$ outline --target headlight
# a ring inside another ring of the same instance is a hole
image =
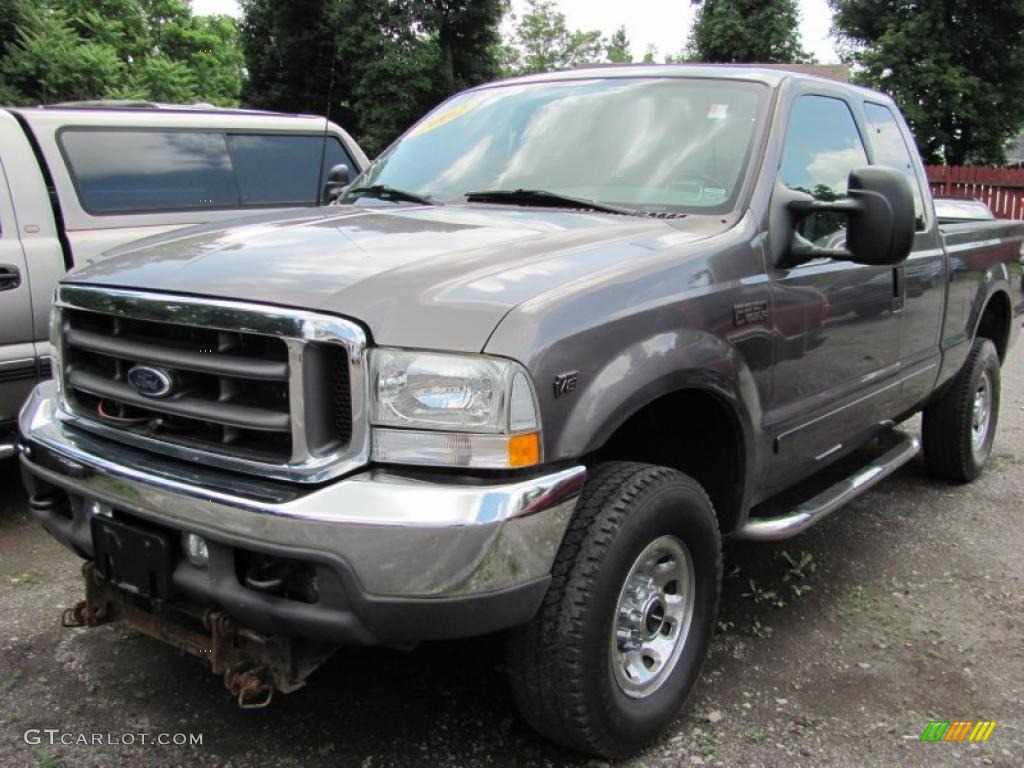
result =
[[[373,456],[376,461],[393,463],[486,468],[509,468],[530,466],[540,462],[539,420],[535,397],[526,370],[511,360],[480,355],[460,355],[375,348],[371,354],[371,422],[373,426]]]

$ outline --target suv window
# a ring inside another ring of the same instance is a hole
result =
[[[906,175],[914,192],[915,208],[918,230],[924,229],[925,224],[924,205],[919,182],[915,172],[911,153],[894,115],[890,109],[882,105],[871,103],[864,103],[865,113],[877,152],[876,163],[898,169]]]
[[[780,180],[789,188],[805,192],[820,200],[836,200],[846,196],[848,177],[851,171],[868,164],[865,147],[847,102],[837,98],[809,95],[797,98],[792,109],[780,172]],[[822,247],[835,247],[841,244],[841,231],[845,225],[845,217],[835,213],[818,213],[804,219],[800,228],[801,235]]]
[[[221,133],[170,131],[98,131],[68,130],[61,134],[60,141],[71,169],[82,205],[91,214],[239,206],[239,197],[224,137]]]
[[[325,147],[322,136],[289,136],[285,135],[229,134],[227,140],[239,186],[243,205],[268,204],[314,204],[318,196],[317,183],[318,176],[317,169],[323,153],[325,166],[321,181],[326,181],[328,170],[338,164],[346,164],[353,173],[357,170],[337,139],[330,136]]]
[[[178,131],[67,129],[60,134],[60,142],[83,208],[93,215],[154,211],[178,211],[202,208],[239,208],[273,205],[315,204],[317,200],[317,168],[321,157],[323,137],[313,135],[225,134],[218,132]],[[352,161],[336,137],[329,137],[324,158],[324,179],[331,166],[343,162],[356,171]]]

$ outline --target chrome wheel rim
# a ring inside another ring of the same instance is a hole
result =
[[[655,692],[669,677],[681,654],[691,627],[694,610],[694,593],[695,583],[693,562],[684,544],[675,536],[662,536],[649,544],[635,560],[620,592],[612,627],[610,661],[616,682],[623,693],[633,698],[644,698]]]
[[[974,395],[972,414],[971,432],[972,448],[976,456],[984,451],[991,423],[992,409],[992,383],[990,374],[987,370],[982,376]]]

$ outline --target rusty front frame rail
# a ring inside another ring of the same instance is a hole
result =
[[[223,675],[225,685],[242,708],[258,708],[270,705],[275,691],[290,693],[302,687],[307,679],[335,650],[334,646],[311,643],[288,637],[263,635],[241,626],[226,611],[210,609],[199,611],[178,605],[160,605],[149,611],[135,602],[145,602],[120,589],[99,575],[91,562],[86,562],[82,568],[86,589],[85,599],[63,613],[62,624],[67,627],[95,626],[117,622],[209,662],[213,673]],[[205,630],[201,632],[187,626],[187,617]]]

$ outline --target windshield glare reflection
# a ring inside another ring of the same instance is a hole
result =
[[[494,87],[458,95],[432,112],[371,166],[355,186],[385,185],[448,202],[462,200],[468,192],[482,190],[539,190],[626,207],[654,211],[719,214],[733,209],[761,120],[767,90],[759,84],[721,80],[674,78],[610,78]]]

